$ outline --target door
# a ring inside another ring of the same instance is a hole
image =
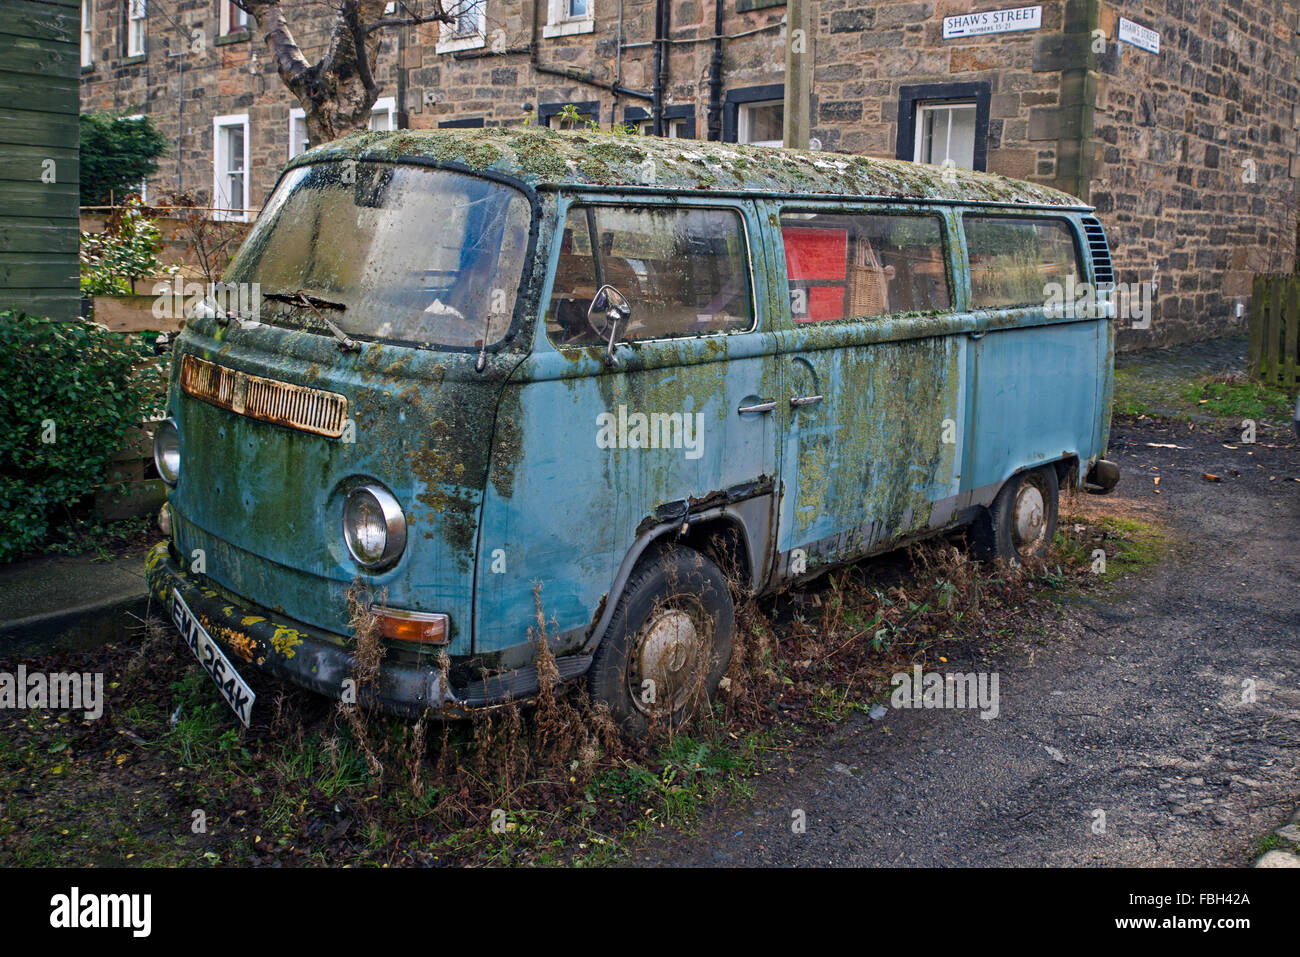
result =
[[[960,479],[965,408],[965,338],[956,332],[944,216],[888,207],[831,207],[807,205],[773,209],[781,242],[770,268],[787,290],[779,327],[782,386],[782,490],[776,539],[782,577],[797,578],[827,564],[854,559],[908,535],[948,524],[953,515],[942,504],[955,496]]]
[[[621,568],[650,534],[717,506],[767,509],[763,530],[771,529],[772,491],[777,473],[777,362],[774,336],[763,328],[765,308],[754,293],[755,217],[751,204],[643,197],[614,203],[609,196],[560,197],[534,352],[517,370],[504,401],[503,420],[511,423],[512,442],[494,454],[493,477],[487,491],[481,549],[477,651],[493,651],[522,642],[537,616],[533,583],[544,582],[542,601],[547,622],[554,620],[562,650],[573,650],[609,602]],[[613,327],[608,316],[590,311],[596,292],[608,284],[628,300],[630,315]],[[507,574],[491,574],[496,548],[508,553]],[[498,463],[509,458],[509,482],[497,481]],[[613,364],[606,357],[611,332],[616,342]]]

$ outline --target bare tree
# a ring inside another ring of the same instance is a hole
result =
[[[291,32],[284,10],[284,0],[232,0],[255,19],[273,56],[279,75],[305,112],[308,141],[317,145],[367,126],[369,114],[380,90],[372,73],[381,43],[381,31],[433,22],[455,24],[461,16],[471,13],[483,0],[356,0],[328,0],[334,14],[326,47],[318,62],[309,62]]]

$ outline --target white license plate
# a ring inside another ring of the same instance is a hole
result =
[[[226,702],[245,726],[249,726],[255,695],[245,680],[238,673],[226,655],[206,631],[184,601],[179,592],[173,589],[172,618],[184,641],[216,684]]]

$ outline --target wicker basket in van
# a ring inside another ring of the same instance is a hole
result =
[[[881,266],[869,242],[865,240],[860,240],[856,243],[855,262],[848,266],[848,309],[846,315],[852,317],[866,317],[886,314],[888,310],[888,277],[885,268]]]

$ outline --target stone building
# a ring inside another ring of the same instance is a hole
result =
[[[1253,273],[1296,269],[1296,111],[1300,93],[1300,0],[1053,0],[1021,5],[993,0],[810,0],[811,134],[815,148],[982,168],[1061,188],[1096,205],[1113,245],[1119,281],[1154,290],[1152,321],[1121,326],[1121,346],[1176,342],[1241,331]],[[615,122],[666,135],[768,144],[781,142],[787,34],[782,0],[468,0],[453,26],[431,24],[388,31],[377,75],[383,87],[371,123],[378,128],[570,123],[573,112],[606,128]],[[229,0],[80,0],[92,26],[83,46],[82,107],[150,114],[178,144],[148,188],[156,196],[178,188],[217,197],[215,204],[254,210],[266,196],[284,159],[305,146],[305,128],[260,39],[255,39]],[[310,58],[322,48],[328,25],[319,7],[285,2],[292,28]]]

